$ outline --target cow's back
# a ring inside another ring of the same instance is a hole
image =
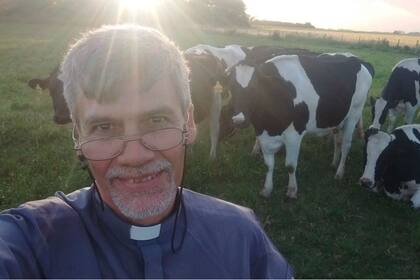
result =
[[[336,127],[344,120],[349,111],[352,101],[353,96],[356,91],[356,85],[358,74],[362,69],[361,64],[357,58],[349,57],[335,57],[331,56],[323,58],[319,58],[311,56],[280,56],[270,60],[276,67],[281,77],[286,81],[292,84],[295,89],[294,105],[304,103],[308,106],[310,118],[306,129],[313,130]],[[363,73],[369,73],[366,69]]]
[[[417,104],[416,90],[417,92],[418,90],[420,78],[420,60],[416,58],[412,58],[410,59],[405,59],[396,64],[393,69],[386,85],[382,93],[382,98],[390,103],[391,108],[396,106],[398,102],[402,101],[405,102],[409,102],[413,105]]]

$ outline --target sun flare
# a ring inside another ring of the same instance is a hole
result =
[[[159,0],[118,0],[120,1],[120,5],[122,9],[130,11],[140,11],[138,10],[145,11],[151,11],[155,9],[159,6],[161,1]]]

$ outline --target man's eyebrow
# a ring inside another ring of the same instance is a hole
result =
[[[162,106],[157,108],[156,108],[146,112],[142,113],[139,119],[146,119],[154,116],[165,115],[172,117],[174,117],[177,115],[176,112],[172,106]],[[87,117],[86,121],[82,124],[83,126],[88,127],[94,124],[105,122],[114,122],[117,120],[114,118],[110,117],[106,115],[92,115]]]
[[[88,117],[84,123],[83,122],[83,126],[88,127],[92,125],[93,124],[101,123],[112,122],[116,120],[108,116],[100,116],[94,115],[89,117]]]
[[[150,110],[143,114],[145,117],[149,117],[163,114],[166,115],[170,115],[175,116],[176,114],[176,112],[173,107],[167,106],[163,106],[158,108]]]

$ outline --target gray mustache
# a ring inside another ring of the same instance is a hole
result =
[[[111,180],[117,177],[137,177],[141,176],[145,174],[154,173],[165,171],[169,172],[172,170],[172,166],[170,162],[166,160],[161,160],[149,163],[140,167],[124,167],[116,166],[111,168],[106,174],[106,179]]]

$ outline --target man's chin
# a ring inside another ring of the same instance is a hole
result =
[[[158,216],[168,212],[170,212],[175,201],[176,193],[176,187],[172,190],[164,190],[160,188],[158,192],[157,188],[150,192],[134,193],[119,193],[111,192],[111,197],[114,204],[121,214],[130,220],[134,221],[141,220],[155,216]]]

